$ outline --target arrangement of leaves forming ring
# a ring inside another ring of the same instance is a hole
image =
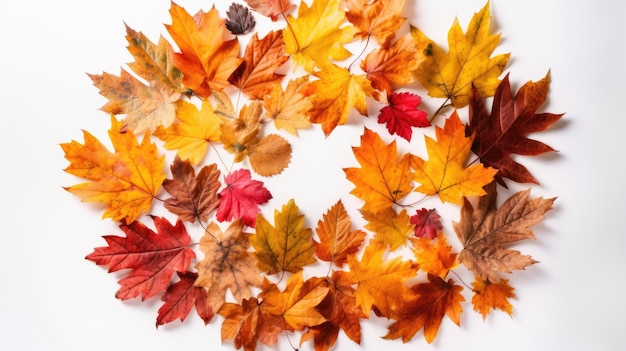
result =
[[[220,314],[222,340],[234,339],[235,347],[253,351],[259,342],[274,346],[281,334],[300,333],[300,343],[312,342],[316,351],[332,349],[341,330],[358,345],[361,340],[360,320],[376,316],[390,321],[385,339],[411,340],[421,329],[427,342],[432,343],[445,316],[458,325],[466,296],[471,296],[472,308],[485,318],[495,309],[511,314],[514,290],[503,275],[537,262],[508,246],[535,237],[531,229],[553,205],[554,199],[532,198],[528,188],[497,202],[497,188],[508,189],[507,182],[539,183],[524,166],[512,159],[513,154],[529,156],[554,151],[544,143],[527,138],[527,134],[546,130],[563,115],[536,112],[548,96],[549,74],[536,82],[528,81],[513,95],[504,71],[510,54],[492,55],[500,36],[489,32],[489,2],[473,16],[465,32],[456,20],[449,31],[448,52],[402,18],[406,0],[315,0],[294,5],[290,0],[246,0],[246,5],[233,3],[223,19],[215,8],[192,15],[175,3],[170,4],[171,23],[165,26],[171,40],[161,37],[156,44],[127,26],[128,49],[135,60],[118,74],[89,75],[108,102],[101,109],[111,115],[109,135],[113,153],[87,131],[82,144],[75,141],[61,145],[70,164],[64,171],[87,180],[65,189],[85,201],[104,203],[104,217],[118,222],[123,235],[105,235],[107,246],[95,248],[86,258],[113,271],[126,270],[115,297],[122,300],[159,297],[163,301],[156,318],[156,327],[188,316],[193,308],[207,325]],[[341,199],[326,211],[313,232],[293,199],[274,211],[274,219],[264,218],[259,208],[273,197],[261,179],[278,175],[291,163],[292,145],[278,133],[267,133],[268,125],[297,136],[298,130],[319,124],[326,137],[359,114],[365,116],[372,103],[382,106],[377,117],[390,134],[410,141],[418,128],[434,128],[435,138],[424,135],[427,160],[412,153],[399,154],[395,140],[387,145],[378,133],[364,126],[360,145],[351,147],[360,167],[344,168],[346,178],[355,185],[350,192],[363,205],[358,209],[367,225],[356,230]],[[452,225],[463,250],[454,253],[437,211],[402,202],[416,192],[459,206],[460,219]],[[419,108],[421,97],[404,89],[417,81],[432,98],[442,100],[441,108],[430,117]],[[242,52],[238,36],[253,32],[257,16],[266,16],[284,29],[253,34]],[[148,225],[142,222],[158,204],[179,218],[174,224],[164,217],[152,216]],[[328,267],[326,276],[307,276],[307,266],[320,262]],[[469,287],[454,270],[463,266],[476,277]],[[350,42],[362,44],[363,52],[355,56],[344,47]],[[408,248],[415,258],[393,256],[399,247]],[[289,79],[278,70],[288,64],[294,72]],[[453,112],[436,126],[433,121],[446,110]],[[168,169],[163,153],[177,152]],[[186,229],[191,227],[203,230],[193,238]],[[494,98],[490,113],[483,101]],[[221,155],[230,155],[233,163],[229,166]]]

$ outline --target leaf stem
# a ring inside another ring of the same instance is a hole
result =
[[[450,100],[450,98],[447,98],[444,102],[435,112],[428,120],[429,120],[429,122],[433,123],[433,122],[438,115],[445,109],[453,105],[451,103],[447,104]]]
[[[360,55],[356,56],[352,63],[347,67],[347,70],[350,71],[353,64],[356,63],[359,58],[364,54],[368,47],[370,42],[371,34],[368,34],[365,45],[363,49],[359,54]]]
[[[450,273],[453,273],[464,286],[471,291],[473,291],[473,287],[472,289],[468,284],[467,285],[464,281],[455,271],[451,270],[447,271]]]

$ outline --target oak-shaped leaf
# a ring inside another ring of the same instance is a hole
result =
[[[287,15],[286,19],[288,24],[284,32],[285,52],[290,55],[293,62],[301,67],[311,74],[316,66],[328,64],[332,60],[344,60],[352,54],[343,46],[352,40],[356,30],[353,26],[344,26],[346,17],[341,5],[344,0],[314,0],[308,5],[306,1],[301,1],[298,10],[298,16]]]
[[[126,235],[125,237],[111,235],[103,236],[109,246],[95,248],[93,252],[86,256],[86,259],[94,262],[99,265],[108,266],[110,273],[123,269],[132,270],[118,282],[121,286],[115,296],[122,300],[130,299],[141,295],[143,301],[166,290],[170,284],[171,277],[176,272],[185,272],[195,255],[194,251],[188,247],[192,241],[182,222],[178,220],[174,226],[166,219],[162,217],[152,217],[156,229],[156,233],[141,222],[135,221],[129,224],[123,223],[119,226]]]
[[[353,152],[361,167],[344,168],[346,178],[354,184],[355,188],[351,190],[351,194],[365,201],[362,207],[363,211],[375,213],[397,203],[413,189],[412,182],[413,174],[410,170],[410,154],[405,154],[398,161],[398,154],[395,140],[386,145],[376,132],[365,128],[364,133],[361,137],[361,145],[353,148]]]
[[[474,294],[471,301],[474,309],[476,312],[480,312],[484,321],[492,310],[498,309],[505,312],[511,316],[512,314],[512,306],[508,299],[515,298],[514,288],[509,285],[509,279],[501,279],[498,283],[493,283],[476,276],[475,280],[472,284],[472,290]]]
[[[263,281],[261,273],[256,266],[256,258],[248,251],[249,245],[248,234],[243,232],[244,226],[240,219],[236,219],[228,227],[224,233],[215,222],[211,222],[206,228],[205,233],[200,240],[200,249],[204,254],[204,258],[195,265],[199,275],[195,283],[196,286],[200,286],[208,289],[207,305],[214,311],[219,311],[225,301],[228,291],[232,294],[236,302],[240,302],[244,299],[248,299],[252,296],[251,287],[260,287]]]
[[[257,32],[252,36],[246,47],[243,61],[237,70],[233,72],[229,80],[234,86],[238,88],[251,100],[262,100],[268,94],[269,94],[274,86],[279,84],[284,75],[275,72],[286,62],[288,58],[284,53],[284,44],[282,30],[278,31],[271,31],[263,38],[259,40]]]
[[[348,263],[353,283],[357,284],[355,295],[357,304],[368,317],[374,307],[379,314],[388,318],[396,314],[407,302],[415,298],[411,291],[404,283],[415,276],[417,269],[417,265],[410,261],[403,261],[400,256],[389,259],[383,257],[386,250],[386,245],[371,239],[364,251],[360,260],[353,256],[348,256]]]
[[[497,172],[494,168],[484,167],[480,162],[467,166],[468,159],[471,153],[472,136],[465,137],[465,126],[460,120],[456,111],[446,120],[443,128],[436,126],[436,141],[429,136],[425,136],[429,159],[425,161],[416,155],[411,158],[411,166],[415,171],[415,180],[421,185],[414,190],[429,195],[438,195],[441,201],[462,204],[465,196],[480,196],[485,194],[483,187],[492,181]]]
[[[250,171],[246,169],[239,169],[227,175],[224,180],[225,186],[219,193],[220,203],[216,213],[217,220],[221,222],[241,218],[243,224],[254,228],[257,215],[260,211],[258,205],[263,204],[270,200],[273,196],[265,187],[262,181],[252,180]]]
[[[308,114],[313,105],[309,99],[302,93],[310,82],[307,75],[289,81],[284,91],[281,85],[277,84],[273,86],[271,92],[265,96],[263,106],[265,110],[265,115],[273,120],[274,124],[277,129],[283,129],[292,134],[297,136],[297,130],[306,128],[311,125]]]
[[[285,16],[284,15],[295,6],[290,0],[244,0],[252,10],[257,12],[265,16],[270,17],[273,22],[277,21],[281,15]]]
[[[386,339],[393,339],[402,338],[403,342],[408,342],[419,330],[423,329],[425,339],[429,344],[433,341],[437,334],[443,318],[447,315],[455,324],[460,325],[460,315],[462,311],[461,303],[465,300],[461,293],[463,287],[455,284],[452,279],[446,281],[440,277],[430,274],[428,276],[428,282],[414,285],[411,289],[418,298],[406,304],[393,319],[397,319],[389,328],[389,333],[383,337]]]
[[[197,218],[202,222],[207,222],[210,213],[219,206],[220,200],[216,194],[221,185],[219,181],[220,172],[217,168],[216,164],[205,165],[196,176],[194,168],[189,161],[183,161],[177,156],[171,166],[172,179],[166,179],[163,183],[164,189],[173,196],[165,200],[164,205],[169,211],[179,216],[179,219],[193,223]]]
[[[493,95],[500,81],[499,77],[507,64],[510,54],[501,54],[491,57],[499,43],[500,35],[490,33],[490,15],[489,2],[480,11],[474,14],[464,34],[457,18],[448,32],[448,40],[449,52],[445,52],[442,48],[428,38],[417,28],[411,26],[411,34],[420,47],[424,47],[427,58],[415,72],[416,79],[427,89],[429,96],[446,99],[444,105],[449,101],[454,108],[461,108],[468,104],[470,92],[473,83],[485,98]]]
[[[211,310],[207,304],[207,293],[206,289],[194,285],[198,275],[197,273],[188,271],[183,273],[177,272],[179,281],[169,286],[161,298],[164,303],[159,309],[156,324],[157,327],[178,319],[182,322],[184,321],[194,306],[199,317],[204,321],[205,325],[211,321],[216,311]]]
[[[367,234],[359,229],[352,230],[349,216],[341,200],[340,200],[323,215],[323,220],[318,221],[316,232],[320,240],[319,242],[312,240],[315,247],[315,254],[321,260],[329,262],[340,268],[347,260],[347,256],[357,253]]]
[[[543,197],[530,199],[530,189],[519,191],[508,198],[501,206],[497,207],[496,200],[497,194],[495,181],[487,187],[487,194],[481,197],[475,208],[466,198],[461,209],[460,221],[452,224],[463,248],[458,257],[459,261],[478,276],[496,284],[500,281],[499,272],[510,273],[515,269],[522,269],[537,262],[531,257],[527,255],[522,255],[519,251],[506,248],[505,245],[510,244],[526,239],[536,239],[530,227],[538,223],[543,219],[546,212],[551,209],[555,198],[544,199]]]
[[[226,28],[234,35],[239,35],[246,34],[253,30],[253,29],[256,24],[256,22],[252,14],[247,7],[236,3],[232,3],[226,13],[227,17],[225,24]]]
[[[189,160],[192,164],[197,166],[203,162],[206,154],[211,142],[217,142],[221,140],[221,132],[220,125],[223,119],[216,113],[214,108],[208,99],[204,99],[199,110],[193,102],[181,101],[177,104],[176,117],[180,123],[174,123],[167,128],[159,128],[154,131],[153,135],[164,141],[164,148],[170,150],[176,150],[176,154],[183,160]]]
[[[458,253],[452,251],[452,247],[448,243],[447,238],[443,232],[439,232],[434,240],[425,237],[411,238],[411,250],[415,257],[415,261],[419,266],[420,270],[426,273],[445,278],[450,271],[457,267],[459,263],[457,259]]]
[[[183,84],[201,97],[206,98],[215,90],[221,90],[230,85],[228,79],[234,70],[238,68],[242,60],[239,56],[239,44],[237,39],[224,40],[225,20],[220,17],[214,5],[207,13],[201,10],[194,16],[190,14],[182,7],[172,1],[170,9],[172,23],[165,27],[181,52],[174,55],[174,65],[183,73]]]
[[[374,233],[374,239],[383,244],[387,245],[392,252],[401,247],[406,245],[409,238],[414,232],[414,227],[410,221],[409,216],[405,208],[398,212],[392,207],[387,207],[376,212],[362,211],[363,218],[367,221],[365,228]]]
[[[472,132],[475,136],[472,146],[472,150],[485,165],[498,169],[497,179],[501,185],[505,185],[502,178],[507,178],[520,183],[538,183],[534,176],[522,165],[512,159],[510,154],[517,154],[527,156],[539,155],[547,152],[554,151],[551,147],[539,141],[527,138],[527,134],[543,131],[561,118],[563,114],[541,113],[536,113],[537,109],[545,102],[550,82],[549,71],[546,76],[537,82],[529,81],[522,86],[512,98],[508,73],[495,91],[491,113],[487,113],[483,100],[479,91],[474,86],[470,97],[468,134]]]
[[[396,33],[406,20],[402,15],[406,0],[396,0],[392,1],[384,0],[347,0],[346,3],[347,10],[346,17],[359,31],[355,36],[365,40],[371,36],[381,45],[387,42],[395,37]]]
[[[359,345],[361,341],[361,330],[360,319],[368,318],[356,304],[356,299],[354,295],[355,290],[353,286],[353,282],[349,273],[342,271],[332,271],[332,276],[324,278],[314,277],[306,281],[304,285],[321,286],[328,287],[329,291],[324,299],[316,308],[327,321],[315,326],[309,327],[307,331],[301,336],[300,345],[313,338],[314,346],[316,351],[327,351],[334,345],[338,337],[339,331],[343,330],[346,335],[353,341]],[[311,290],[307,286],[304,290]]]
[[[441,218],[435,209],[429,209],[424,208],[416,210],[416,214],[410,217],[410,223],[414,225],[414,235],[417,237],[423,237],[429,239],[435,239],[442,228]]]
[[[102,218],[110,218],[115,221],[124,219],[128,224],[137,219],[142,213],[150,210],[153,198],[157,194],[166,175],[163,169],[164,161],[163,156],[158,156],[156,145],[151,142],[147,133],[139,144],[134,134],[122,131],[123,124],[111,115],[111,127],[108,134],[116,152],[111,153],[101,142],[88,132],[84,131],[84,145],[74,141],[67,143],[61,144],[65,157],[71,163],[64,171],[73,175],[84,178],[90,181],[63,188],[87,202],[101,202],[107,206]]]
[[[291,272],[298,272],[305,266],[316,262],[314,255],[315,248],[311,240],[312,230],[304,226],[305,217],[300,212],[293,199],[282,206],[281,211],[275,210],[273,227],[260,213],[256,218],[256,233],[250,237],[250,243],[254,248],[260,270],[269,274],[273,274],[286,271]]]
[[[421,97],[415,94],[406,92],[402,93],[392,93],[388,99],[388,104],[381,109],[378,118],[378,122],[385,125],[390,134],[396,134],[408,141],[411,141],[412,135],[412,127],[427,127],[431,125],[427,117],[427,113],[418,108],[421,102]]]

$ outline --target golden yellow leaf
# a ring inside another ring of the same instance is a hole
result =
[[[247,157],[250,151],[250,147],[258,143],[259,139],[260,122],[259,121],[262,111],[261,101],[257,101],[252,102],[241,109],[239,118],[227,120],[221,124],[221,132],[220,139],[223,144],[225,150],[235,155],[234,162],[241,162]]]
[[[368,222],[364,227],[375,234],[374,238],[378,241],[389,246],[390,251],[394,251],[407,243],[408,239],[414,232],[414,227],[410,222],[407,211],[404,209],[398,213],[390,206],[375,213],[363,211],[363,218]]]
[[[274,120],[274,124],[277,129],[283,129],[292,134],[297,136],[297,130],[309,127],[311,123],[308,116],[308,112],[312,107],[312,103],[307,97],[302,94],[302,90],[309,84],[308,76],[304,76],[289,81],[284,91],[279,84],[274,85],[270,93],[264,97],[264,101],[265,115]]]

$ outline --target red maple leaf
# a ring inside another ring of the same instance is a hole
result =
[[[129,224],[121,223],[120,228],[125,232],[126,237],[110,235],[103,236],[109,246],[96,248],[85,258],[99,265],[105,265],[109,267],[109,273],[123,269],[131,269],[131,271],[118,282],[122,286],[116,293],[116,297],[122,300],[130,299],[142,295],[143,301],[167,289],[173,274],[177,271],[182,272],[186,271],[195,253],[188,247],[191,240],[183,224],[179,219],[174,227],[167,219],[161,217],[152,217],[157,233],[138,221]]]
[[[166,292],[161,299],[164,303],[159,309],[156,324],[157,327],[175,320],[178,318],[183,322],[194,305],[199,316],[204,320],[205,324],[208,324],[214,315],[214,313],[207,303],[208,292],[205,288],[195,286],[194,284],[198,276],[197,273],[188,271],[184,273],[177,272],[179,281],[169,286]]]
[[[427,209],[423,208],[416,211],[416,214],[410,217],[410,223],[415,226],[414,232],[416,237],[424,237],[430,239],[436,239],[438,232],[442,230],[442,225],[440,219],[441,218],[437,213],[435,209]]]
[[[257,214],[261,211],[258,205],[268,202],[272,197],[271,193],[266,189],[261,181],[252,180],[250,171],[246,169],[241,169],[228,174],[224,179],[226,186],[219,194],[221,201],[216,214],[217,220],[221,222],[231,220],[235,218],[241,218],[243,223],[250,227],[254,228]]]
[[[427,127],[431,125],[427,117],[427,113],[417,108],[421,102],[421,97],[417,95],[407,92],[403,93],[393,93],[388,98],[388,105],[382,108],[378,117],[378,122],[386,125],[387,130],[392,134],[396,134],[410,142],[412,135],[411,127]]]

